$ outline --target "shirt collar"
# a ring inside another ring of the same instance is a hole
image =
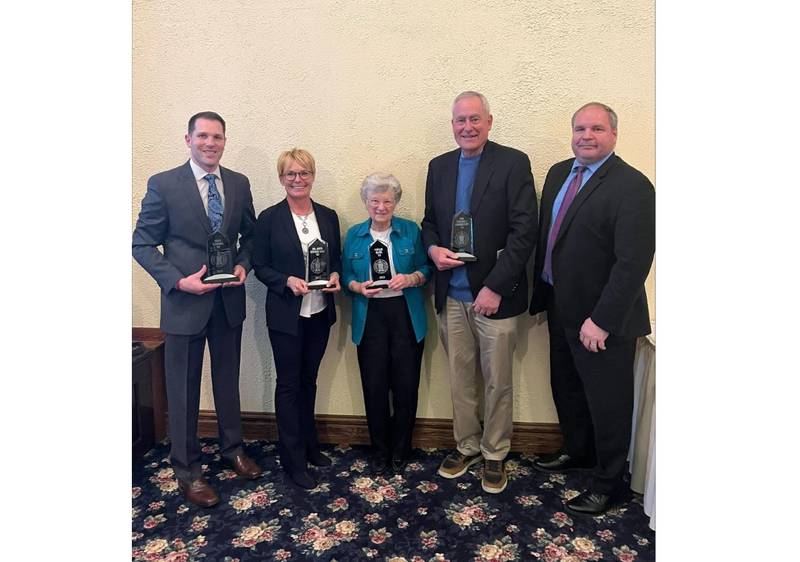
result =
[[[587,169],[590,175],[597,171],[614,153],[613,151],[607,155],[607,156],[600,160],[590,164],[583,164]],[[573,163],[572,170],[574,172],[576,166],[581,165],[577,162],[576,158]]]
[[[190,158],[189,162],[194,176],[197,181],[204,178],[208,173],[215,175],[217,179],[221,179],[220,169],[219,165],[211,172],[207,172],[199,166]]]

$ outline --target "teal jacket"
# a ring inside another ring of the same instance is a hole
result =
[[[369,280],[370,261],[369,256],[369,246],[373,241],[370,231],[371,219],[353,226],[347,232],[342,256],[343,286],[348,294],[353,297],[352,316],[352,340],[358,346],[363,336],[369,299],[360,294],[352,293],[349,289],[350,282],[354,280],[360,282]],[[394,216],[391,223],[392,230],[390,234],[393,262],[397,273],[412,273],[418,270],[428,281],[431,273],[426,254],[421,241],[420,230],[416,223]],[[425,297],[422,287],[410,287],[403,290],[403,295],[405,299],[417,341],[424,339],[427,331],[427,321],[425,309]]]

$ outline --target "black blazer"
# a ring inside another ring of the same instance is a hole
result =
[[[642,174],[613,153],[610,158],[595,172],[576,196],[566,214],[553,248],[552,261],[555,299],[565,327],[578,330],[588,316],[604,330],[620,337],[637,337],[650,333],[650,322],[644,283],[651,266],[655,250],[655,193],[652,183]],[[549,170],[542,195],[540,229],[534,271],[534,290],[530,308],[531,315],[545,310],[547,287],[541,276],[554,199],[573,167],[574,158],[555,165]]]
[[[256,277],[268,287],[266,302],[266,322],[268,328],[293,335],[297,335],[298,323],[302,297],[294,295],[286,285],[289,275],[305,279],[305,262],[299,237],[297,233],[288,203],[284,200],[262,211],[257,219],[254,234],[252,259]],[[329,244],[331,264],[331,272],[336,271],[341,277],[341,250],[339,221],[336,212],[326,206],[312,202],[313,208],[323,240]],[[333,294],[325,292],[327,318],[330,326],[337,322]]]
[[[212,231],[189,161],[181,166],[152,176],[148,181],[147,189],[132,238],[132,250],[134,258],[156,281],[161,289],[160,327],[165,334],[192,335],[199,333],[206,325],[211,315],[216,293],[221,295],[228,323],[233,327],[242,324],[245,318],[245,286],[222,287],[202,295],[196,295],[176,289],[175,285],[179,279],[196,272],[207,262],[207,240]],[[224,187],[225,203],[221,231],[226,235],[234,250],[236,264],[249,271],[251,267],[251,239],[255,216],[249,181],[245,175],[220,166],[220,172]]]
[[[526,309],[528,295],[527,262],[536,244],[537,222],[537,204],[529,157],[520,151],[488,141],[482,153],[475,178],[470,205],[474,231],[474,252],[478,261],[465,264],[473,298],[484,285],[503,296],[498,311],[492,318],[502,319],[520,314]],[[425,213],[422,222],[422,239],[426,250],[432,245],[450,247],[452,222],[454,215],[459,156],[461,152],[460,148],[439,156],[430,161],[427,176]],[[436,311],[442,312],[452,270],[439,271],[434,267]]]

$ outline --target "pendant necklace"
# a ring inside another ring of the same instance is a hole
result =
[[[309,231],[307,223],[308,214],[305,215],[296,215],[300,220],[302,224],[302,227],[301,232],[308,235]]]

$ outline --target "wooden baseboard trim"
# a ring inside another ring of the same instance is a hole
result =
[[[370,443],[367,425],[365,416],[345,415],[316,415],[316,422],[319,441],[323,443],[336,444],[366,445]],[[563,441],[558,423],[545,423],[515,422],[511,449],[516,452],[535,453],[548,453],[557,451]],[[417,418],[413,439],[413,446],[419,448],[428,447],[449,449],[454,447],[452,428],[452,421],[448,419]],[[242,412],[242,426],[244,437],[250,439],[277,440],[275,413],[249,412]],[[217,437],[217,419],[214,410],[200,410],[198,426],[199,434],[203,437]]]
[[[163,342],[165,338],[165,334],[158,328],[146,327],[132,327],[132,341],[155,342]]]
[[[349,415],[316,415],[316,422],[319,441],[323,443],[336,444],[366,445],[370,443],[367,425],[365,416]],[[563,441],[558,423],[548,423],[514,422],[511,450],[516,452],[539,453],[547,453],[557,451]],[[413,439],[413,446],[419,448],[428,447],[448,449],[454,447],[451,419],[417,418]],[[277,440],[276,414],[263,412],[242,412],[242,426],[244,437],[250,439]],[[204,437],[218,437],[216,413],[212,410],[200,410],[198,425],[199,434]],[[154,343],[164,342],[165,335],[159,328],[133,327],[132,332],[133,340]],[[166,401],[164,397],[163,404],[163,425],[166,430]]]

